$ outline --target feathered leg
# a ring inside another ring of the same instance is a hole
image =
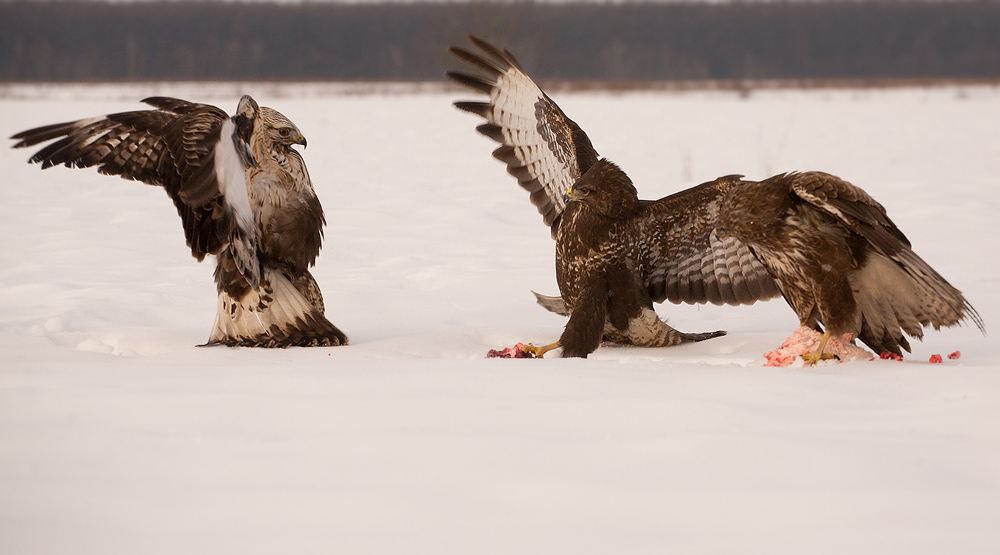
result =
[[[302,292],[308,293],[312,288],[298,288],[279,270],[264,267],[260,287],[256,290],[250,288],[230,259],[222,254],[219,258],[219,265],[216,272],[219,294],[217,317],[207,345],[219,345],[256,347],[329,346],[347,345],[348,337],[331,323],[317,306],[323,304],[313,295],[310,299]]]
[[[562,356],[586,358],[589,354],[598,348],[602,339],[607,315],[607,285],[602,279],[599,283],[590,285],[582,291],[574,306],[569,320],[559,341],[563,349]]]

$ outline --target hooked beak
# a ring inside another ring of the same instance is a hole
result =
[[[307,143],[306,138],[302,135],[300,134],[297,139],[293,141],[293,144],[299,144],[303,146],[303,148],[307,148]]]
[[[717,227],[713,230],[713,235],[718,238],[722,239],[723,238],[730,237],[731,235],[729,232],[721,228]]]
[[[563,201],[565,205],[572,201],[576,200],[580,200],[579,196],[575,195],[572,187],[570,187],[563,196]]]

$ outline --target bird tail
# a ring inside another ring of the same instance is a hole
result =
[[[567,308],[562,298],[543,295],[536,292],[532,291],[536,298],[538,304],[550,312],[563,316],[570,316],[570,312]]]
[[[235,298],[224,289],[219,292],[217,318],[207,345],[245,346],[250,347],[285,348],[291,346],[331,346],[346,345],[349,339],[325,317],[321,300],[310,300],[306,295],[313,296],[310,291],[301,291],[281,271],[264,267],[260,289],[248,288],[242,296]],[[310,275],[308,279],[295,281],[315,285]]]
[[[627,329],[618,329],[610,321],[606,322],[604,329],[604,340],[620,344],[647,347],[668,347],[690,342],[697,342],[726,335],[727,331],[721,330],[706,332],[683,332],[674,328],[661,319],[652,308],[644,308],[638,316],[629,320]]]
[[[862,321],[858,338],[878,353],[889,352],[901,355],[901,348],[910,351],[910,346],[903,333],[918,339],[923,337],[923,327],[931,326],[935,329],[953,326],[969,318],[985,334],[985,329],[980,316],[966,300],[960,291],[952,286],[908,247],[889,258],[877,253],[871,253],[862,267],[851,280]]]

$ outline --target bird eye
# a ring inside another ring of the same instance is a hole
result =
[[[284,137],[288,136],[290,131],[286,128],[283,128],[279,130],[279,134],[283,137]]]

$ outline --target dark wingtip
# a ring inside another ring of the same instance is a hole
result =
[[[499,61],[512,66],[523,72],[523,68],[517,59],[510,51],[505,48],[501,49],[479,37],[469,34],[465,35],[469,41],[478,48],[486,52]]]
[[[496,83],[480,77],[453,71],[447,71],[445,74],[449,79],[468,87],[486,94],[491,94],[496,86]]]
[[[57,138],[63,137],[70,133],[79,122],[75,121],[47,125],[22,131],[10,137],[11,140],[19,140],[12,148],[21,148],[31,146]]]
[[[485,123],[476,127],[477,131],[487,137],[499,143],[503,143],[504,141],[503,128],[497,125],[490,123]]]
[[[485,118],[488,118],[489,111],[492,107],[491,104],[482,102],[464,101],[458,101],[453,104],[458,108]]]
[[[489,60],[477,54],[459,47],[451,46],[448,51],[463,61],[495,77],[502,75],[508,69],[497,64],[497,61],[506,65],[506,62],[502,60]]]
[[[476,47],[502,60],[503,56],[501,52],[497,47],[485,40],[471,34],[467,36],[468,40]]]

